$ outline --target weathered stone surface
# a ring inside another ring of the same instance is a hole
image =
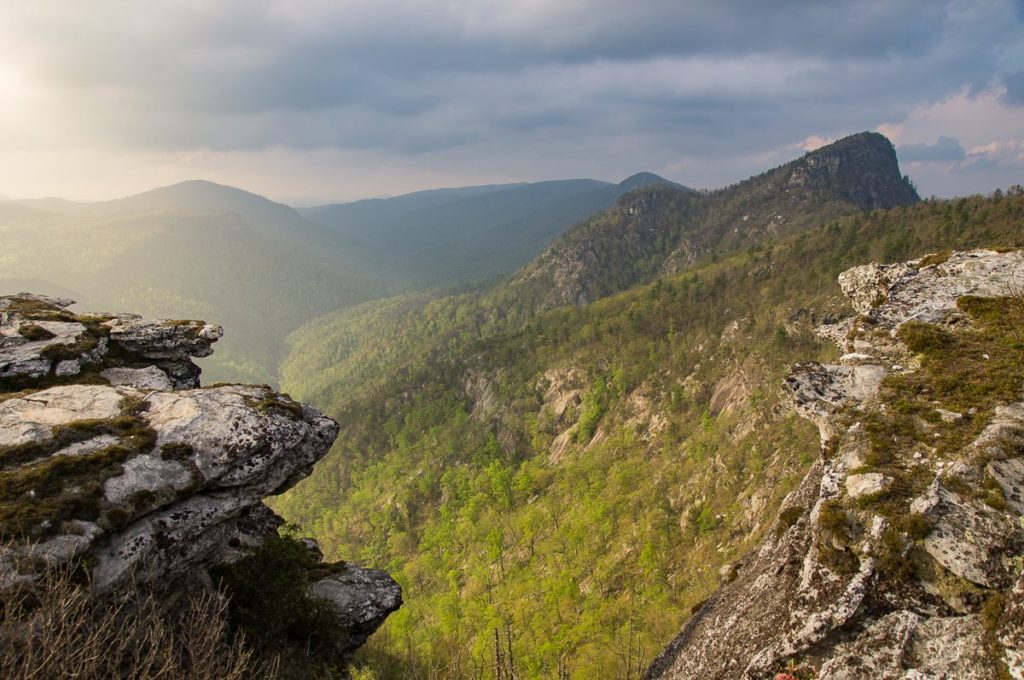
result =
[[[78,342],[86,333],[85,325],[75,322],[36,320],[23,319],[20,315],[13,313],[0,314],[0,379],[21,376],[38,378],[47,375],[54,364],[54,360],[45,354],[58,346],[71,346]],[[44,339],[33,340],[29,327],[41,328],[52,336]],[[66,367],[63,372],[69,373]]]
[[[44,304],[54,308],[61,309],[68,307],[76,303],[70,299],[24,292],[13,295],[0,297],[0,312],[9,311],[12,306],[19,302],[35,302]]]
[[[984,644],[979,618],[975,616],[926,618],[907,610],[899,610],[883,617],[847,643],[840,643],[820,669],[819,677],[834,680],[873,680],[877,678],[902,678],[907,679],[954,678],[966,680],[987,680],[991,675],[980,652]]]
[[[854,401],[865,401],[875,394],[887,372],[883,366],[867,364],[853,366],[833,365],[823,365],[816,362],[804,362],[794,366],[785,382],[791,393],[795,409],[803,417],[817,424],[824,440],[830,440],[835,434],[832,415],[841,408]]]
[[[121,400],[133,393],[128,390],[120,390],[102,386],[70,385],[52,388],[31,394],[19,399],[10,399],[0,402],[0,446],[13,446],[26,443],[43,441],[50,438],[52,427],[86,419],[110,419],[119,415]]]
[[[139,318],[118,318],[110,322],[110,339],[124,349],[149,359],[183,359],[208,356],[213,352],[211,345],[223,335],[223,330],[220,326],[197,321],[146,320]]]
[[[1010,510],[1024,517],[1024,459],[1016,458],[1012,459],[991,461],[986,467],[986,472],[995,480],[1003,494],[1003,498]]]
[[[880,473],[865,473],[863,474],[851,475],[846,478],[845,483],[845,487],[847,492],[850,497],[855,499],[884,492],[892,483],[892,479]]]
[[[894,265],[871,264],[853,268],[841,274],[839,278],[840,286],[859,312],[870,315],[875,321],[888,328],[894,328],[909,320],[916,320],[936,322],[944,319],[948,313],[956,309],[956,299],[965,295],[993,297],[1010,294],[1015,279],[1024,269],[1024,251],[1015,251],[1004,253],[988,250],[952,253],[944,263],[919,269],[920,260]]]
[[[1003,615],[1000,620],[996,622],[998,626],[998,641],[1006,651],[1006,661],[1012,677],[1016,680],[1024,680],[1024,571],[1019,576],[1015,585],[1006,600]]]
[[[889,678],[993,678],[992,663],[1005,663],[1012,677],[1024,678],[1024,511],[1024,402],[998,406],[978,437],[960,451],[939,455],[924,444],[896,454],[917,479],[934,480],[911,504],[907,515],[889,521],[874,513],[871,497],[890,490],[894,481],[885,473],[861,470],[869,461],[866,428],[852,418],[880,407],[876,395],[887,372],[912,372],[918,364],[894,332],[909,319],[961,324],[967,321],[955,308],[960,295],[1002,296],[1008,294],[1018,269],[1024,272],[1024,253],[973,252],[952,254],[946,261],[923,267],[920,261],[854,268],[840,276],[841,285],[861,314],[867,331],[859,335],[851,322],[819,329],[848,353],[837,367],[810,362],[796,365],[786,382],[798,413],[819,425],[824,451],[795,492],[785,499],[786,522],[768,533],[759,547],[740,562],[736,580],[725,583],[686,623],[679,635],[649,667],[646,678],[683,679],[724,678],[771,679],[791,661],[819,667],[819,678]],[[969,408],[965,413],[937,410],[936,419],[955,426],[975,414]],[[1002,615],[981,612],[985,596],[1002,597]],[[919,532],[914,542],[894,524],[912,519]],[[857,531],[846,531],[851,513],[856,516]],[[796,520],[791,516],[795,508],[805,508]],[[921,572],[914,560],[931,565]],[[991,626],[999,644],[992,646]]]
[[[198,368],[188,357],[208,355],[221,327],[198,321],[147,321],[133,315],[76,316],[65,309],[72,301],[21,295],[0,297],[0,377],[15,380],[0,385],[0,444],[11,466],[43,471],[59,457],[64,483],[41,493],[31,486],[4,501],[26,504],[75,502],[91,508],[86,518],[55,514],[25,515],[30,525],[17,524],[20,540],[0,550],[0,589],[35,577],[25,564],[59,565],[85,557],[92,571],[92,587],[102,594],[129,583],[148,584],[158,589],[203,579],[206,569],[235,560],[276,532],[282,521],[261,501],[285,490],[310,473],[315,462],[326,454],[338,432],[337,422],[264,386],[227,385],[200,389]],[[401,589],[387,574],[352,566],[313,585],[311,591],[328,600],[339,614],[344,631],[336,646],[343,655],[357,648],[401,603]],[[108,384],[75,384],[78,374],[91,364],[90,381]]]
[[[146,320],[134,315],[101,314],[81,317],[67,310],[73,301],[23,294],[0,297],[0,380],[28,383],[48,376],[70,382],[88,366],[99,365],[103,374],[113,375],[113,384],[132,384],[164,390],[164,380],[169,379],[173,389],[197,387],[200,370],[189,358],[209,355],[213,351],[211,346],[223,333],[221,327],[200,321]],[[146,385],[144,376],[125,373],[131,370],[145,370],[151,377]],[[164,373],[164,379],[159,379],[152,371]]]
[[[1020,455],[1024,450],[1024,401],[1014,404],[997,406],[992,420],[972,445],[975,450],[986,457],[1001,460]]]
[[[893,284],[901,278],[917,271],[911,264],[880,265],[876,263],[853,268],[840,274],[838,278],[840,286],[858,312],[867,313],[886,301],[886,296]]]
[[[382,571],[363,568],[349,564],[344,570],[314,583],[309,587],[310,595],[327,601],[340,618],[346,622],[344,634],[336,642],[340,653],[344,654],[359,648],[383,622],[389,614],[397,610],[402,604],[401,588],[388,574]]]
[[[938,562],[953,573],[976,584],[991,588],[1009,587],[1012,573],[1011,557],[1024,549],[1024,528],[1006,513],[998,511],[978,501],[966,498],[946,488],[940,478],[936,478],[925,494],[914,500],[910,509],[927,517],[933,524],[933,529],[924,540],[925,549]]]
[[[124,505],[137,518],[123,529],[94,536],[97,584],[103,588],[127,577],[129,567],[137,567],[132,575],[138,582],[183,573],[204,560],[202,536],[215,525],[231,520],[246,508],[261,503],[262,498],[282,491],[309,473],[313,464],[328,450],[337,433],[337,424],[313,409],[290,402],[265,387],[231,386],[147,394],[134,388],[68,384],[0,402],[0,446],[48,441],[53,426],[84,420],[108,420],[120,416],[125,399],[146,401],[141,417],[156,433],[156,446],[153,451],[132,456],[122,464],[123,472],[103,482],[104,501],[113,506]],[[64,449],[53,455],[78,455],[123,442],[106,433]],[[148,506],[135,509],[130,500],[147,491],[153,497]],[[165,446],[177,447],[169,459],[161,453]]]
[[[155,366],[150,366],[143,368],[134,368],[118,367],[110,368],[100,372],[101,377],[109,381],[112,386],[129,386],[144,390],[156,390],[160,391],[173,389],[174,385],[166,373]]]

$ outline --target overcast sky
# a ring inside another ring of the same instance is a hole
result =
[[[880,0],[832,3],[813,0],[395,0],[0,0],[0,194],[18,197],[57,195],[79,199],[112,198],[191,178],[210,179],[292,202],[351,199],[442,186],[578,177],[617,180],[644,169],[701,189],[735,182],[844,134],[873,128],[887,134],[898,147],[903,167],[925,195],[956,195],[1024,183],[1024,0]]]

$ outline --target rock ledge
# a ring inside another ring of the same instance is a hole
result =
[[[0,550],[0,590],[35,577],[34,565],[58,566],[77,559],[90,564],[92,588],[100,595],[131,583],[169,590],[181,583],[208,580],[207,570],[232,562],[276,532],[282,521],[262,501],[295,486],[327,452],[338,434],[338,424],[321,413],[265,386],[237,385],[199,386],[200,369],[190,359],[209,355],[223,329],[200,321],[147,320],[128,314],[77,315],[67,310],[72,301],[22,293],[0,298],[0,531],[9,540]],[[400,587],[385,573],[346,564],[346,568],[310,585],[311,594],[329,601],[344,623],[345,639],[337,642],[342,653],[353,651],[402,603]]]

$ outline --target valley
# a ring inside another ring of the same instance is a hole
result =
[[[684,189],[653,187],[630,193],[613,209],[573,228],[534,261],[489,292],[456,296],[408,296],[323,318],[296,333],[282,371],[285,390],[323,406],[343,423],[338,443],[313,476],[275,504],[275,509],[318,536],[329,555],[351,555],[393,573],[410,597],[368,647],[366,664],[382,677],[462,677],[493,673],[495,630],[527,677],[639,677],[651,657],[719,582],[720,572],[757,544],[772,524],[780,503],[817,457],[818,433],[791,410],[781,381],[794,362],[835,357],[813,328],[824,320],[851,314],[836,284],[837,273],[862,262],[899,261],[937,251],[984,246],[1020,247],[1021,195],[920,202],[905,187],[890,150],[880,155],[888,173],[859,172],[869,186],[825,186],[798,194],[782,179],[845,149],[841,144],[717,194],[699,195]],[[837,199],[842,193],[888,197],[860,206]],[[866,154],[885,147],[869,136]]]
[[[854,0],[847,2],[461,0],[6,3],[0,38],[0,680],[1024,680],[1024,0]]]
[[[1024,192],[922,201],[898,167],[894,147],[881,135],[862,132],[726,189],[702,193],[646,174],[618,186],[588,181],[475,187],[297,211],[227,187],[191,182],[104,205],[41,201],[3,203],[5,283],[82,298],[83,306],[130,305],[149,313],[212,318],[232,329],[224,348],[202,365],[212,379],[278,381],[285,392],[322,410],[341,424],[337,441],[309,478],[268,504],[294,528],[315,537],[326,560],[351,560],[390,573],[402,588],[404,604],[357,655],[352,671],[358,679],[508,677],[581,677],[636,678],[747,554],[772,532],[780,507],[819,457],[818,431],[794,411],[782,382],[795,363],[836,360],[836,351],[814,328],[854,314],[835,282],[839,273],[860,263],[901,261],[940,251],[1023,247]]]

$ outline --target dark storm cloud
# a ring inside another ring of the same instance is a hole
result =
[[[920,161],[959,161],[965,158],[966,152],[959,140],[941,135],[934,144],[920,143],[900,146],[897,150],[900,159],[907,162]]]

